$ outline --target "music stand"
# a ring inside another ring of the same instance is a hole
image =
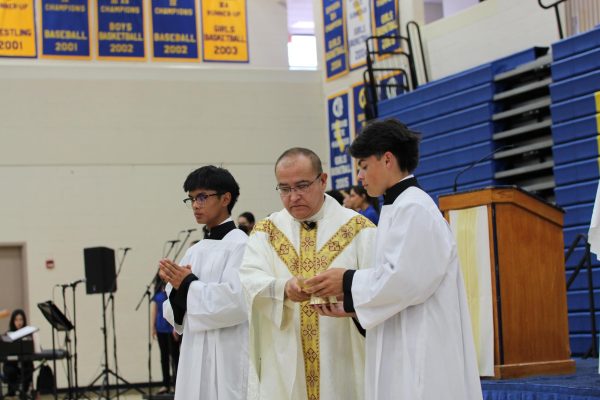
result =
[[[52,340],[54,379],[54,385],[53,392],[55,400],[57,399],[57,379],[55,337],[55,331],[64,332],[71,331],[74,327],[72,323],[68,319],[52,301],[48,300],[48,301],[36,304],[46,319],[52,327]],[[70,377],[67,378],[69,395],[71,392],[71,386]],[[70,356],[67,354],[67,361],[69,364],[66,369],[70,372]]]

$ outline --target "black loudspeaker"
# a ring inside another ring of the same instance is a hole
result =
[[[92,248],[84,248],[85,275],[86,279],[86,293],[91,294],[115,292],[117,288],[116,281],[116,274],[115,251],[112,249],[104,247],[96,247]]]

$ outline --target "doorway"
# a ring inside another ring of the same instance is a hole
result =
[[[0,281],[0,310],[5,309],[11,312],[16,309],[20,308],[25,310],[26,314],[29,315],[27,304],[26,281],[26,274],[24,258],[24,245],[0,245]],[[0,319],[0,333],[7,332],[9,325],[9,317]]]

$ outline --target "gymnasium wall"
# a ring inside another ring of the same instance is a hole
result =
[[[196,64],[34,60],[0,59],[0,176],[2,199],[0,203],[0,245],[24,244],[30,323],[39,327],[42,347],[51,348],[50,328],[35,305],[51,298],[62,308],[61,291],[53,286],[84,277],[83,248],[96,246],[131,247],[119,278],[115,301],[119,364],[119,374],[132,383],[147,381],[147,317],[145,305],[137,312],[133,310],[156,270],[165,241],[176,239],[179,230],[198,228],[190,210],[184,206],[182,184],[189,171],[210,163],[230,169],[242,188],[233,216],[248,210],[260,218],[281,207],[273,173],[273,162],[284,149],[300,145],[312,148],[326,160],[322,88],[318,72],[288,70],[286,9],[281,3],[268,0],[247,1],[251,63],[242,65],[209,63]],[[85,386],[99,373],[103,351],[100,295],[86,295],[84,284],[76,287],[80,386]],[[153,380],[161,380],[157,345],[153,346]],[[60,387],[66,384],[63,366],[57,372]],[[54,260],[55,269],[46,269],[46,260]],[[199,228],[189,240],[201,239]],[[108,342],[112,369],[112,340]]]

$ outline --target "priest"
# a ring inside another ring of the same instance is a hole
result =
[[[188,195],[184,201],[192,210],[197,223],[204,224],[204,239],[188,249],[178,266],[173,260],[161,260],[159,274],[167,283],[168,300],[163,303],[164,316],[183,337],[181,346],[175,393],[175,400],[242,400],[247,398],[248,349],[248,333],[247,310],[239,278],[239,269],[248,235],[236,228],[230,214],[239,196],[239,187],[234,178],[227,170],[213,166],[205,166],[192,172],[185,181],[184,188]]]
[[[330,316],[355,315],[366,330],[366,399],[379,400],[436,400],[443,399],[480,400],[482,396],[467,301],[454,239],[449,227],[433,200],[421,189],[412,173],[418,162],[418,136],[398,121],[390,119],[369,124],[351,145],[350,154],[357,159],[360,170],[358,178],[371,197],[384,195],[384,202],[379,221],[374,262],[368,261],[372,268],[362,269],[332,269],[306,282],[308,292],[318,296],[343,295],[343,305],[315,306],[321,315]]]
[[[325,194],[327,174],[323,172],[321,161],[313,151],[303,148],[293,148],[284,152],[275,163],[277,187],[284,209],[257,223],[250,237],[240,271],[240,276],[250,310],[251,395],[248,399],[275,400],[348,400],[363,399],[364,351],[364,339],[351,319],[321,319],[311,305],[338,300],[334,298],[319,298],[306,293],[305,280],[331,267],[340,266],[355,268],[370,263],[376,228],[369,220],[352,210],[344,208],[335,200]]]

